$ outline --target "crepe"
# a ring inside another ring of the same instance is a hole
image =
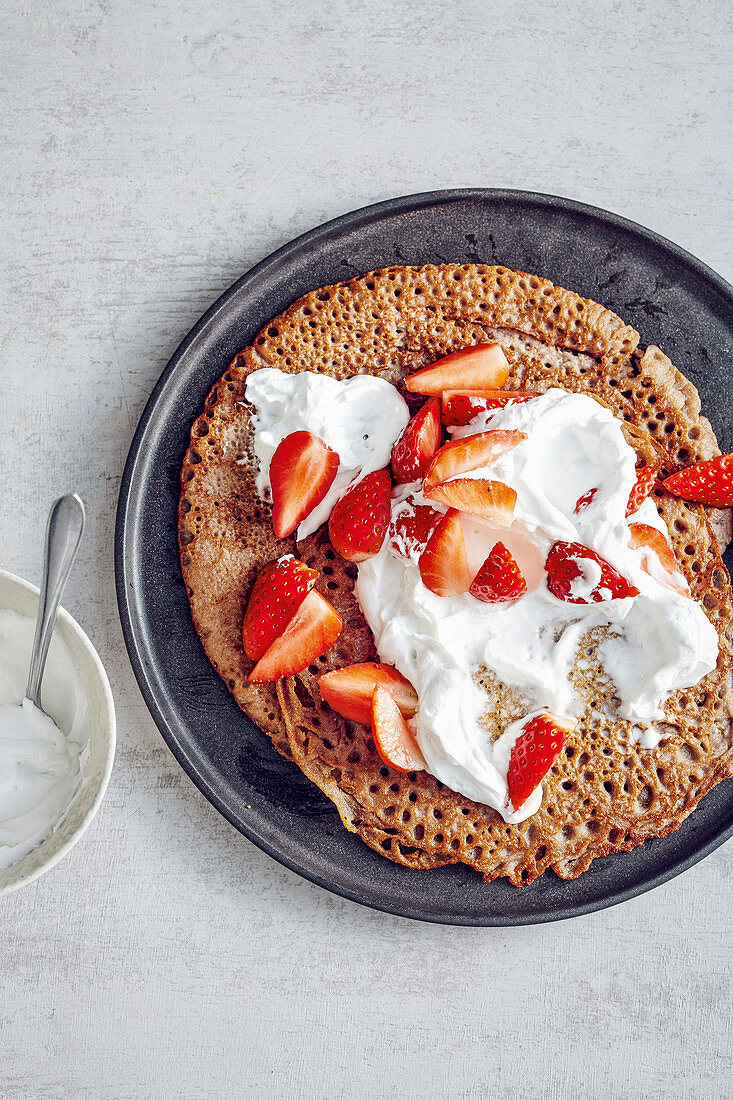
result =
[[[267,325],[235,359],[211,391],[193,429],[182,471],[179,531],[182,568],[195,625],[209,658],[243,710],[269,735],[276,749],[294,762],[332,799],[345,826],[381,854],[409,868],[430,868],[460,861],[474,867],[489,880],[505,875],[514,885],[528,884],[550,867],[565,880],[576,877],[597,857],[624,850],[676,829],[705,793],[733,771],[733,693],[730,637],[731,587],[721,556],[729,529],[729,515],[656,492],[656,503],[694,597],[719,632],[719,666],[694,688],[673,694],[665,705],[664,739],[650,751],[633,740],[630,724],[614,716],[614,692],[594,658],[598,637],[588,637],[574,682],[587,708],[546,777],[540,811],[520,824],[507,825],[497,812],[455,793],[427,773],[399,773],[382,764],[367,728],[343,719],[320,700],[316,679],[322,672],[378,657],[353,591],[357,568],[334,553],[324,527],[300,543],[274,538],[269,507],[257,496],[245,380],[250,372],[269,365],[290,373],[309,369],[341,379],[359,373],[376,374],[399,386],[405,376],[458,348],[495,339],[502,345],[511,367],[507,388],[543,391],[553,385],[594,396],[624,422],[627,438],[640,459],[668,473],[720,453],[710,423],[701,415],[698,393],[657,347],[638,350],[639,335],[610,310],[534,275],[499,267],[447,264],[384,269],[308,294]],[[344,618],[344,631],[334,646],[305,672],[273,684],[251,685],[245,680],[252,666],[242,650],[242,619],[254,578],[266,562],[291,551],[322,574],[317,587]],[[521,698],[486,671],[480,678],[493,705],[492,738],[524,711]]]

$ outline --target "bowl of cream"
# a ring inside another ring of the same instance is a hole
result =
[[[42,706],[55,722],[16,720],[24,697],[39,598],[39,588],[0,568],[0,897],[34,880],[60,860],[87,829],[106,791],[114,758],[116,731],[114,704],[106,672],[88,637],[68,612],[61,607],[51,642],[41,690]]]

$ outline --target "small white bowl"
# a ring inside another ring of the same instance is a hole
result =
[[[89,749],[80,784],[70,810],[60,825],[32,851],[10,867],[0,870],[0,897],[33,881],[59,861],[85,832],[100,805],[108,784],[115,752],[116,730],[114,703],[107,675],[98,655],[87,636],[70,614],[61,607],[54,632],[63,639],[76,662],[89,705],[90,731]],[[40,593],[38,587],[0,568],[0,608],[36,618]]]

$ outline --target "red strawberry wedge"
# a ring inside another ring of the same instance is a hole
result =
[[[284,538],[291,534],[302,520],[322,501],[334,481],[339,465],[339,456],[319,437],[307,431],[297,431],[282,439],[272,458],[269,473],[272,495],[273,528],[277,538]]]
[[[630,494],[626,510],[626,518],[637,512],[646,498],[650,495],[656,485],[658,471],[652,466],[646,465],[637,469],[636,474],[636,482]]]
[[[716,507],[733,507],[733,454],[725,454],[675,473],[663,480],[663,485],[668,491],[686,500],[697,502]]]
[[[419,568],[422,580],[426,587],[438,596],[450,596],[468,592],[472,578],[467,559],[465,539],[459,512],[451,508],[437,524],[419,560]]]
[[[302,603],[281,636],[274,641],[249,674],[248,681],[253,683],[270,682],[302,671],[328,649],[340,635],[343,625],[340,615],[317,591],[312,590]]]
[[[664,580],[669,586],[684,596],[690,596],[689,585],[680,567],[671,544],[658,529],[649,525],[633,523],[629,525],[630,539],[629,544],[632,548],[652,552],[656,557],[665,575]],[[655,576],[653,570],[649,568],[647,555],[645,554],[640,567],[650,575]]]
[[[514,600],[526,593],[527,587],[525,579],[514,557],[503,543],[497,542],[483,564],[470,587],[470,593],[483,602],[504,602]]]
[[[369,726],[371,722],[373,694],[377,686],[387,691],[395,701],[403,717],[410,718],[415,714],[418,698],[414,688],[395,668],[386,664],[370,662],[348,666],[319,676],[318,685],[322,699],[334,710],[349,720]]]
[[[480,413],[497,409],[507,405],[523,403],[539,395],[539,393],[526,391],[486,390],[480,393],[471,393],[459,391],[444,391],[442,397],[442,423],[447,426],[464,426]]]
[[[545,563],[548,589],[559,599],[572,604],[584,604],[632,597],[639,595],[639,590],[593,550],[581,544],[558,541],[552,546]]]
[[[383,469],[368,474],[342,497],[333,508],[329,521],[329,536],[334,549],[348,561],[360,562],[377,554],[380,550],[389,525],[391,510],[391,479],[388,471]]]
[[[566,734],[576,728],[574,723],[549,713],[544,713],[527,720],[512,748],[507,775],[508,796],[507,801],[510,809],[517,812],[544,778],[564,745]]]
[[[421,480],[440,445],[441,432],[440,403],[439,398],[430,398],[411,419],[394,445],[391,458],[392,473],[396,483],[406,483]]]
[[[374,691],[371,708],[372,732],[377,752],[384,763],[398,771],[406,772],[425,769],[426,764],[415,738],[406,723],[396,702],[388,691],[378,685]]]
[[[319,573],[291,555],[287,555],[276,561],[267,563],[255,580],[249,599],[243,622],[243,644],[246,655],[253,660],[259,660],[274,641],[281,635],[316,582]]]
[[[425,491],[424,496],[442,504],[492,521],[500,526],[509,527],[512,521],[516,500],[516,491],[500,481],[465,478],[456,478],[455,480],[438,484]]]
[[[433,531],[444,514],[428,505],[416,504],[411,496],[405,500],[405,507],[399,511],[389,526],[388,535],[391,548],[404,557],[417,559],[424,550]]]
[[[441,395],[445,390],[477,392],[502,387],[509,374],[509,365],[500,345],[496,343],[484,343],[468,347],[452,353],[405,378],[405,386],[409,391],[431,395]]]
[[[438,451],[425,474],[424,485],[426,490],[455,476],[487,465],[514,448],[527,437],[525,433],[518,431],[491,430],[448,442]]]
[[[578,514],[591,504],[595,496],[598,491],[598,487],[593,487],[579,497],[575,505],[574,512],[576,515]]]

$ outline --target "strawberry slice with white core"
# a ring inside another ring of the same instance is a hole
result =
[[[325,497],[335,478],[339,465],[339,456],[319,437],[302,429],[290,434],[282,440],[275,451],[270,464],[269,475],[272,494],[272,511],[274,532],[278,538],[284,538],[291,534],[297,527]]]
[[[416,504],[413,496],[409,496],[405,501],[403,506],[392,519],[388,531],[389,544],[392,549],[405,558],[412,560],[418,560],[437,524],[445,513],[426,505]]]
[[[430,398],[408,423],[393,447],[391,459],[392,473],[396,483],[408,483],[421,480],[440,445],[441,432],[440,403],[439,398]]]
[[[639,590],[625,578],[609,563],[594,551],[582,544],[559,541],[552,546],[545,563],[548,589],[560,600],[577,605],[633,597],[639,595]]]
[[[413,717],[417,708],[418,696],[412,685],[393,667],[386,664],[369,662],[349,666],[329,672],[319,677],[318,685],[322,699],[335,711],[350,720],[370,727],[372,711],[372,697],[377,686],[386,691],[395,701],[404,719]]]
[[[478,392],[502,387],[509,374],[509,365],[500,345],[496,343],[483,343],[459,350],[416,372],[405,379],[405,386],[409,391],[431,395],[441,395],[445,390]]]
[[[438,596],[448,596],[457,595],[468,591],[472,580],[472,575],[468,565],[465,540],[459,512],[454,509],[449,509],[437,524],[419,560],[419,568],[422,580],[426,587]]]
[[[389,525],[391,512],[391,479],[388,471],[384,469],[368,474],[342,497],[333,508],[329,521],[329,536],[332,544],[341,556],[351,562],[361,562],[377,554],[380,550]]]
[[[503,528],[511,525],[517,497],[515,490],[500,481],[471,478],[458,478],[433,486],[423,493],[426,497],[439,503],[489,520]]]
[[[301,671],[306,668],[332,645],[340,635],[343,625],[340,615],[317,591],[312,590],[302,603],[282,635],[273,642],[249,674],[248,681],[254,683],[274,681]]]
[[[471,594],[483,602],[504,602],[514,600],[525,594],[527,590],[526,581],[514,557],[502,542],[497,542],[481,567],[470,587]]]
[[[283,632],[315,584],[319,573],[291,555],[287,555],[276,561],[267,563],[256,578],[249,599],[243,622],[243,644],[245,652],[250,659],[259,660],[270,646]]]
[[[371,707],[371,718],[372,732],[377,752],[385,764],[398,771],[406,772],[426,769],[426,764],[415,738],[401,713],[398,705],[389,692],[379,685],[374,690]]]
[[[435,485],[445,482],[458,475],[486,466],[513,449],[527,437],[525,433],[514,430],[491,430],[447,442],[436,454],[425,475],[424,486],[426,490]]]
[[[716,507],[733,507],[733,454],[724,454],[710,460],[700,463],[667,477],[663,482],[665,489],[677,496],[689,501],[698,502]]]
[[[523,403],[539,395],[539,393],[526,391],[487,390],[482,393],[476,393],[460,391],[445,391],[442,396],[442,423],[447,426],[465,426],[479,414],[514,404]]]
[[[636,481],[631,491],[626,510],[626,517],[633,515],[638,511],[644,501],[652,493],[657,481],[658,471],[653,466],[645,465],[636,470]]]
[[[575,729],[575,723],[546,712],[529,719],[524,725],[512,748],[507,775],[508,807],[515,813],[520,809],[547,774],[564,745],[567,734]]]
[[[645,572],[666,584],[684,596],[690,596],[689,586],[676,558],[673,548],[662,532],[650,525],[633,523],[629,525],[631,547],[645,552],[642,559],[641,567]],[[649,563],[649,553],[655,555],[662,572]]]

